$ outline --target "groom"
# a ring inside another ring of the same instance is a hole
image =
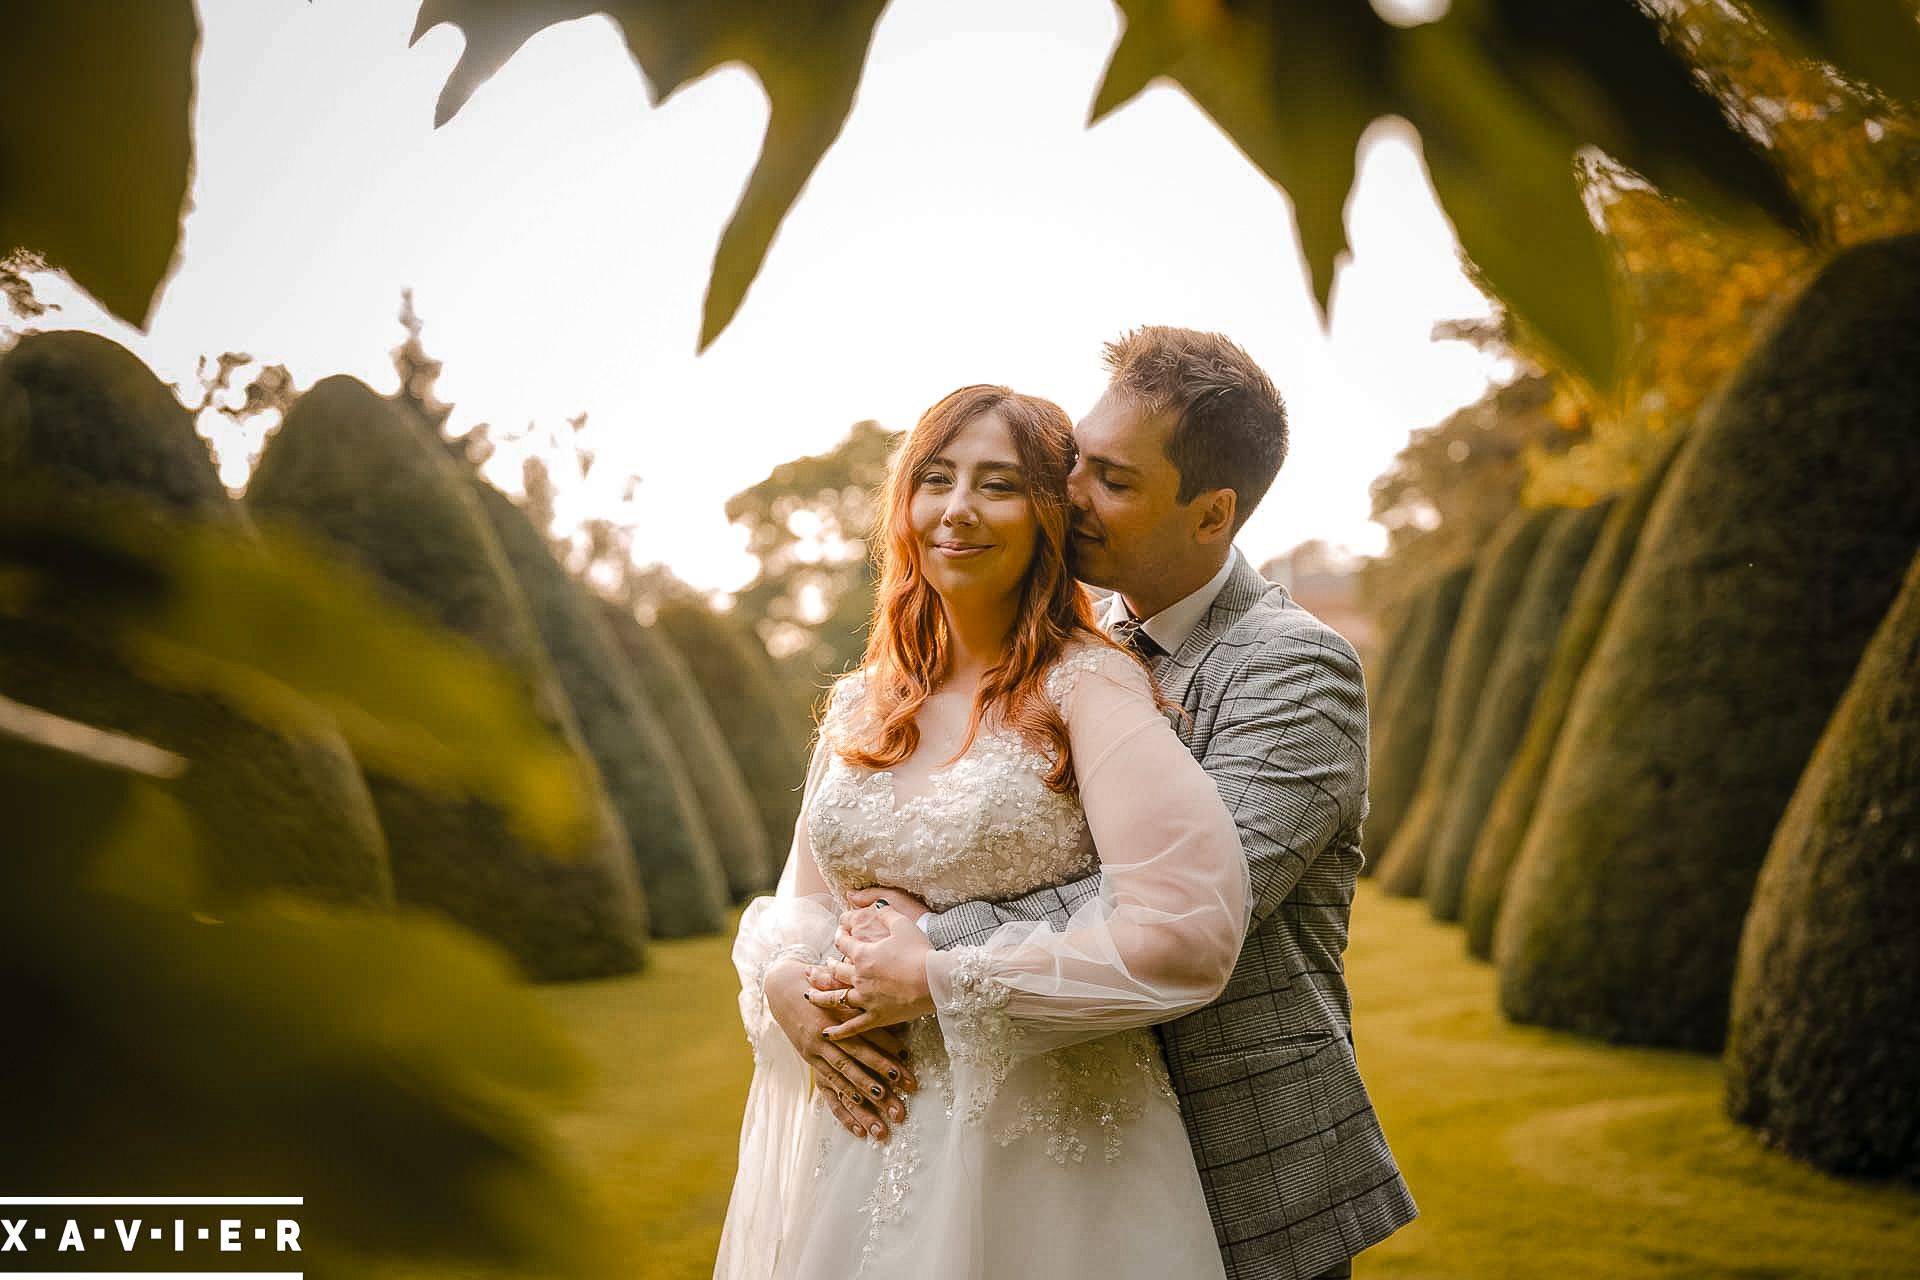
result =
[[[1110,387],[1075,429],[1079,457],[1071,476],[1074,572],[1085,582],[1113,590],[1104,624],[1148,662],[1165,697],[1185,709],[1178,731],[1214,781],[1236,821],[1249,862],[1255,903],[1241,961],[1217,1002],[1158,1027],[1229,1276],[1236,1280],[1297,1280],[1349,1276],[1351,1258],[1413,1219],[1417,1211],[1386,1143],[1355,1062],[1343,964],[1366,806],[1367,714],[1359,661],[1345,640],[1256,573],[1230,541],[1272,484],[1288,447],[1285,411],[1274,385],[1243,350],[1221,335],[1149,326],[1107,345]],[[878,888],[857,894],[837,941],[861,973],[925,987],[924,965],[888,965],[908,950],[888,946],[894,924],[871,905],[914,918],[939,948],[983,942],[1004,922],[1044,919],[1058,926],[1099,893],[1098,875],[1007,903],[972,902],[932,915],[898,890]],[[783,1024],[798,1044],[818,1032],[790,1007]],[[860,1122],[850,1091],[827,1095],[845,1122]],[[822,970],[815,985],[840,986]],[[881,1105],[900,1114],[891,1092]]]

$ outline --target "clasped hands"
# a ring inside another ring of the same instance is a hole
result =
[[[834,1115],[856,1136],[888,1137],[887,1122],[905,1119],[905,1096],[917,1089],[904,1043],[889,1028],[934,1011],[926,977],[926,955],[934,948],[917,923],[926,906],[898,890],[872,886],[849,894],[850,910],[842,914],[835,941],[842,959],[814,966],[788,960],[769,972],[765,988],[773,1016],[808,1066]]]

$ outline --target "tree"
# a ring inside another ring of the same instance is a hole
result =
[[[346,902],[392,902],[386,847],[366,786],[337,726],[319,706],[306,705],[303,726],[284,725],[204,690],[180,689],[152,674],[167,656],[128,654],[73,601],[80,580],[105,577],[108,589],[135,590],[97,558],[63,564],[57,591],[25,593],[31,603],[15,617],[0,609],[0,689],[57,714],[139,737],[180,755],[189,767],[163,785],[207,835],[208,864],[203,869],[206,891],[215,903],[273,888]],[[25,481],[30,470],[47,478],[42,492],[75,521],[119,520],[125,499],[134,495],[196,525],[222,530],[264,556],[244,511],[226,495],[187,413],[137,357],[116,344],[87,332],[28,335],[0,360],[0,396],[18,409],[0,419],[0,453]],[[9,484],[6,505],[29,497]]]
[[[876,579],[869,544],[875,514],[873,501],[899,434],[864,420],[830,451],[781,463],[763,480],[728,500],[727,518],[749,531],[749,549],[761,562],[760,573],[738,596],[742,614],[759,620],[760,633],[773,655],[791,658],[808,679],[836,675],[857,665],[863,652]]]
[[[1477,560],[1447,652],[1432,735],[1414,797],[1382,859],[1378,879],[1388,893],[1406,896],[1422,893],[1428,863],[1483,693],[1486,679],[1508,625],[1510,602],[1523,582],[1538,545],[1559,511],[1516,511],[1501,525]]]
[[[1729,1113],[1833,1173],[1920,1178],[1920,1024],[1911,1015],[1920,999],[1920,934],[1911,925],[1920,904],[1920,863],[1912,844],[1920,815],[1920,558],[1916,561],[1894,606],[1876,632],[1772,839],[1742,933],[1726,1062]]]
[[[633,679],[628,665],[589,594],[555,560],[547,538],[518,507],[476,475],[470,480],[531,611],[533,621],[588,749],[605,784],[644,891],[650,932],[658,938],[717,933],[724,927],[728,896],[717,849],[673,734]]]
[[[1372,518],[1388,531],[1386,555],[1369,562],[1363,570],[1363,591],[1376,616],[1402,609],[1410,594],[1442,573],[1472,560],[1509,516],[1521,507],[1529,455],[1560,453],[1586,436],[1590,420],[1582,404],[1542,374],[1528,374],[1487,394],[1435,426],[1414,432],[1389,467],[1372,485]]]
[[[1535,806],[1570,703],[1639,540],[1640,532],[1677,451],[1671,446],[1629,496],[1615,502],[1581,576],[1555,644],[1555,650],[1520,745],[1496,793],[1470,859],[1462,914],[1469,954],[1485,960],[1492,956],[1494,932],[1509,873]]]
[[[1724,1037],[1739,932],[1772,831],[1871,634],[1891,604],[1920,535],[1920,236],[1878,241],[1841,254],[1799,298],[1778,328],[1743,366],[1712,420],[1690,438],[1662,489],[1573,703],[1508,888],[1497,929],[1502,1007],[1514,1018],[1635,1042],[1717,1052]]]
[[[1367,867],[1369,875],[1377,870],[1378,860],[1389,848],[1413,800],[1429,749],[1447,654],[1473,567],[1465,565],[1441,575],[1416,594],[1406,608],[1405,637],[1394,653],[1382,693],[1372,709],[1369,810],[1365,826],[1367,847],[1375,852]]]
[[[739,902],[774,886],[782,868],[764,827],[751,789],[687,663],[659,627],[641,627],[629,606],[602,599],[599,604],[610,634],[620,648],[651,705],[670,730],[681,753],[723,865],[731,897]]]
[[[1514,596],[1493,665],[1489,668],[1427,859],[1422,891],[1435,918],[1446,921],[1458,919],[1468,864],[1489,805],[1525,729],[1573,592],[1608,511],[1607,502],[1589,508],[1558,508]]]
[[[367,777],[389,839],[396,891],[401,901],[436,909],[507,948],[534,978],[552,980],[602,976],[636,969],[643,953],[644,911],[630,856],[510,568],[463,476],[425,426],[353,379],[325,378],[297,402],[263,457],[247,493],[250,510],[303,527],[374,572],[396,600],[421,611],[507,666],[529,691],[545,732],[565,744],[573,774],[582,779],[590,800],[560,847],[567,861],[545,856],[494,796],[432,790],[371,767]],[[485,740],[460,743],[467,752],[490,752],[499,745]],[[541,778],[520,777],[514,787],[540,787]]]

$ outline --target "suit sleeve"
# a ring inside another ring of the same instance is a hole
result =
[[[1312,863],[1343,831],[1356,830],[1365,816],[1368,754],[1366,692],[1357,656],[1338,634],[1326,629],[1313,634],[1273,636],[1253,649],[1228,681],[1201,762],[1233,816],[1251,871],[1254,923],[1262,922],[1291,894]]]
[[[1174,1018],[1210,1002],[1222,991],[1240,954],[1248,919],[1248,873],[1233,824],[1214,786],[1156,708],[1144,671],[1122,652],[1107,651],[1077,680],[1064,707],[1083,810],[1100,860],[1100,893],[1059,928],[1047,923],[1009,923],[982,944],[928,953],[927,979],[955,1067],[967,1066],[969,1079],[955,1078],[961,1092],[987,1098],[1017,1061],[1058,1047]]]

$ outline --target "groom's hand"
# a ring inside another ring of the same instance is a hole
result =
[[[827,1030],[828,1039],[839,1040],[928,1015],[935,1011],[926,976],[926,958],[934,948],[924,932],[900,911],[876,905],[843,913],[835,944],[846,960],[825,966],[845,989],[837,1003],[856,1009],[855,1016]],[[815,1005],[824,1002],[822,992],[808,995]]]
[[[929,913],[929,908],[921,901],[909,894],[896,888],[880,886],[872,886],[854,890],[847,895],[848,902],[855,908],[871,907],[883,902],[891,909],[898,911],[917,924],[920,918]]]
[[[905,1119],[905,1104],[897,1094],[915,1091],[917,1084],[907,1066],[905,1048],[894,1034],[878,1029],[853,1039],[830,1042],[824,1033],[840,1019],[826,1008],[817,1007],[808,1000],[807,965],[797,960],[787,960],[768,970],[763,986],[770,1013],[814,1075],[814,1080],[837,1119],[856,1136],[888,1137],[888,1120],[897,1123]]]

